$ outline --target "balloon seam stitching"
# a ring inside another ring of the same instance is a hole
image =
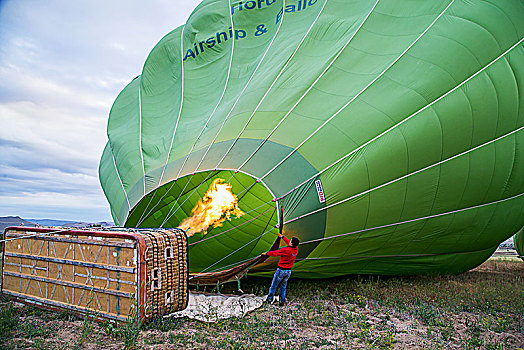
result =
[[[161,176],[158,183],[157,187],[159,186],[163,178],[170,156],[176,133],[182,110],[184,98],[184,66],[183,61],[184,63],[183,56],[183,36],[185,25],[181,29],[180,47],[181,61],[181,92],[180,105],[178,114],[173,133],[171,140],[170,146],[163,169]]]
[[[273,81],[260,100],[243,127],[240,132],[226,152],[222,157],[217,166],[218,167],[226,157],[239,139],[245,130],[260,106],[263,102],[269,93],[272,88],[280,77],[298,51],[307,36],[317,21],[323,11],[328,0],[326,0],[323,5],[321,9],[312,23],[293,52],[285,64],[280,70],[277,76]],[[284,19],[285,15],[285,11],[283,11],[282,19],[278,28],[277,33],[279,31]],[[285,0],[284,0],[283,5],[283,9],[285,9]],[[276,39],[276,33],[275,36]]]
[[[146,191],[145,178],[145,168],[143,155],[142,140],[142,112],[141,91],[141,85],[139,81],[138,91],[139,117],[139,147],[142,166],[143,174],[143,195],[145,196]]]
[[[381,188],[419,173],[464,155],[483,147],[500,140],[508,136],[516,133],[524,129],[524,126],[523,126],[510,132],[495,139],[489,141],[448,158],[420,169],[397,178],[349,197],[335,203],[333,203],[324,207],[289,220],[285,222],[286,224],[321,211],[326,210],[332,207],[343,203],[356,198],[360,196]]]
[[[452,0],[446,7],[432,22],[415,40],[415,41],[408,46],[390,65],[369,83],[358,93],[336,112],[316,129],[315,131],[308,136],[295,148],[285,157],[264,175],[261,178],[263,179],[271,173],[284,162],[312,137],[321,129],[337,116],[341,112],[363,93],[370,86],[387,72],[394,64],[400,60],[407,51],[417,43],[420,39],[440,18],[454,2],[456,0]]]
[[[180,105],[176,123],[171,141],[170,147],[167,155],[166,162],[164,165],[158,184],[156,188],[159,187],[164,175],[170,155],[171,150],[175,135],[182,109],[184,98],[184,76],[183,53],[183,34],[185,25],[181,28],[180,41],[180,47],[181,69],[181,92]],[[144,215],[154,197],[154,193],[148,204],[142,213],[136,225],[137,226],[141,225],[144,219],[145,221]],[[154,210],[156,206],[150,210],[150,214]],[[144,176],[144,183],[145,181],[145,174]],[[146,195],[144,192],[144,197]],[[171,191],[172,185],[170,189]]]
[[[518,42],[511,47],[498,57],[475,73],[458,85],[430,103],[420,109],[412,114],[368,141],[345,155],[329,165],[320,171],[299,184],[286,193],[282,196],[276,199],[281,199],[288,195],[295,190],[317,176],[320,175],[332,167],[353,154],[367,146],[371,143],[376,140],[393,130],[407,121],[419,113],[436,103],[450,94],[475,77],[489,67],[499,59],[504,56],[521,43],[524,39],[520,39]]]
[[[224,96],[227,89],[231,72],[233,57],[235,46],[235,40],[233,40],[232,43],[230,58],[227,75],[226,76],[226,82],[220,98],[217,104],[215,105],[214,109],[207,120],[205,124],[186,157],[177,175],[178,179],[180,175],[186,162],[204,131],[212,117],[216,111]],[[198,164],[195,169],[195,171],[198,169],[208,152],[210,147],[208,148],[200,160]],[[231,11],[228,11],[229,13],[230,20],[232,31],[235,32],[235,29],[232,16]],[[231,0],[228,1],[229,6],[228,9],[232,8],[231,7]]]
[[[219,130],[206,150],[206,151],[193,173],[192,176],[196,173],[203,160],[206,156],[222,129],[236,104],[239,100],[245,90],[250,82],[252,78],[260,66],[262,62],[273,43],[280,29],[284,19],[284,14],[283,14],[278,28],[268,47],[265,52],[247,83],[226,117]],[[217,170],[219,166],[234,144],[235,144],[236,140],[235,140],[230,147],[224,156],[215,167],[214,171]],[[197,187],[186,199],[190,197],[197,189]],[[182,166],[177,176],[180,176],[181,171],[183,166]],[[234,47],[233,46],[231,56],[231,62],[232,60],[233,51]],[[176,212],[185,201],[174,211]],[[285,8],[285,0],[283,0],[283,5]],[[234,175],[227,180],[228,183]],[[230,13],[231,19],[232,23],[232,15]],[[165,224],[165,220],[161,225]],[[186,160],[189,156],[189,153],[186,158]],[[171,217],[170,214],[167,215]],[[180,197],[176,199],[178,200]]]
[[[238,169],[241,169],[259,150],[269,139],[277,129],[291,113],[295,108],[316,84],[324,75],[327,71],[342,53],[356,35],[367,20],[375,8],[379,1],[377,0],[374,5],[356,30],[346,43],[338,52],[334,58],[323,71],[315,80],[309,87],[306,91],[297,101],[273,129],[252,154],[240,165]],[[311,29],[313,25],[309,28]],[[306,35],[310,32],[308,31]]]
[[[116,163],[113,150],[111,145],[109,142],[109,144],[111,151],[112,158],[115,170],[123,191],[125,196],[126,201],[128,205],[128,211],[130,208],[130,204],[127,193],[125,189],[119,173]],[[117,217],[120,219],[118,215]],[[124,222],[126,221],[124,220],[123,220]]]
[[[264,228],[262,231],[262,232],[266,231],[270,224],[276,211],[278,211],[278,209],[279,208],[275,207]],[[262,236],[259,236],[257,240],[253,246],[253,247],[250,252],[245,255],[251,255],[258,244]],[[278,221],[277,222],[278,224]]]
[[[235,41],[233,38],[232,44],[230,58],[228,66],[228,71],[226,77],[226,81],[221,95],[218,101],[209,117],[206,122],[199,135],[196,139],[190,151],[185,158],[183,163],[176,177],[178,179],[194,147],[195,146],[210,120],[216,111],[224,96],[228,86],[232,63],[235,45]],[[210,147],[209,147],[203,156],[200,160],[192,174],[190,180],[188,180],[184,188],[180,193],[178,198],[175,200],[175,204],[184,192],[187,186],[198,169],[206,155]],[[231,7],[231,0],[228,0],[228,13],[229,14],[232,31],[234,32],[234,26],[231,11],[229,11]],[[172,217],[168,214],[160,226],[161,227],[168,221],[167,217]],[[187,197],[189,198],[198,188],[198,187]],[[167,165],[169,158],[168,158],[164,167],[164,170]],[[174,141],[174,134],[173,139]],[[183,50],[180,51],[183,52]]]
[[[483,207],[494,204],[498,204],[507,201],[515,199],[524,195],[524,192],[519,194],[506,198],[495,201],[490,202],[477,205],[471,207],[463,208],[447,212],[431,215],[413,219],[388,224],[360,230],[354,231],[332,236],[317,239],[304,242],[301,243],[301,245],[329,239],[332,239],[358,233],[399,225],[432,218],[453,214],[469,210]]]

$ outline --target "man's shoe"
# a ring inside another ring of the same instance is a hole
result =
[[[272,304],[274,300],[274,298],[267,298],[264,300],[264,304]]]
[[[279,302],[279,306],[281,307],[285,306],[285,302]]]

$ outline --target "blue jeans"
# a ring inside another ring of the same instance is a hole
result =
[[[268,301],[272,301],[278,287],[280,286],[279,295],[279,302],[284,304],[285,300],[286,290],[288,280],[291,274],[291,270],[284,270],[277,268],[273,277],[268,296],[267,297]]]

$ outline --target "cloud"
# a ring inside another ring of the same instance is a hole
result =
[[[98,182],[98,162],[107,139],[106,132],[107,117],[113,101],[124,86],[140,73],[146,57],[161,37],[184,23],[199,1],[176,2],[164,0],[138,1],[117,0],[49,1],[28,0],[24,1],[0,1],[0,108],[0,215],[21,215],[27,217],[47,217],[97,221],[110,219],[109,208]]]
[[[16,167],[0,165],[0,171],[2,175],[0,178],[0,196],[14,193],[29,192],[28,190],[39,192],[51,192],[73,194],[81,196],[94,193],[100,193],[97,176],[78,173],[66,173],[54,168],[46,169],[38,171],[30,170],[26,170]]]
[[[60,107],[50,106],[25,101],[0,104],[0,123],[2,127],[0,134],[0,148],[2,152],[2,163],[22,168],[39,170],[51,167],[70,173],[75,172],[88,173],[96,170],[98,159],[106,142],[105,131],[105,119],[103,114],[99,115],[85,110],[86,108],[69,109]]]

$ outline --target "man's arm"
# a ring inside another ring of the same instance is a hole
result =
[[[282,238],[287,245],[290,245],[290,240],[282,234],[279,233],[278,236]]]
[[[262,254],[262,255],[275,256],[281,256],[286,255],[286,250],[284,249],[288,247],[283,247],[277,250],[271,251],[270,251],[263,253]],[[289,245],[290,245],[290,240],[282,234],[278,232],[278,236],[283,239],[286,244]]]
[[[267,252],[263,255],[274,256],[281,256],[285,255],[285,251],[282,250],[286,247],[276,250]]]

